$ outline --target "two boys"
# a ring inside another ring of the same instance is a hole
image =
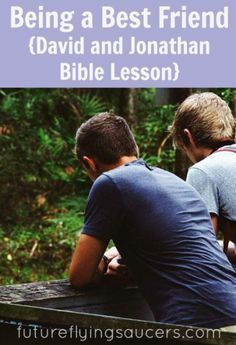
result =
[[[116,247],[129,269],[131,275],[138,285],[149,304],[157,321],[165,323],[180,324],[217,328],[236,324],[236,315],[231,312],[236,309],[236,274],[219,246],[213,231],[208,211],[198,193],[189,185],[174,175],[161,169],[149,167],[143,160],[138,158],[138,149],[131,131],[123,118],[105,112],[90,119],[78,129],[76,137],[76,153],[83,167],[94,182],[90,192],[85,214],[85,225],[73,255],[70,271],[70,281],[74,286],[81,287],[99,280],[107,270],[107,260],[103,256],[110,239],[114,241]]]

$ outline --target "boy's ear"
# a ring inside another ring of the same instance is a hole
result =
[[[188,131],[190,130],[186,128],[183,130],[184,134],[184,142],[186,145],[187,146],[190,144],[195,144],[194,141],[193,137],[190,131]]]
[[[96,172],[97,170],[97,165],[94,159],[91,158],[87,156],[83,156],[82,161],[82,163],[87,170],[92,170],[90,171]]]

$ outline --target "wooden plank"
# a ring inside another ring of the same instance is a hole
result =
[[[138,317],[149,320],[153,320],[153,316],[145,301],[144,301],[137,288],[129,288],[125,289],[119,288],[111,288],[110,286],[102,285],[104,286],[90,288],[83,292],[73,289],[67,281],[56,281],[48,283],[39,283],[16,285],[17,286],[2,287],[0,294],[0,300],[10,302],[53,308],[89,312],[93,312],[97,310],[99,314],[104,314],[118,316],[124,316],[128,313],[128,317]],[[120,307],[122,302],[123,308]],[[127,304],[129,301],[129,307]]]
[[[77,290],[71,287],[67,280],[41,283],[22,284],[11,286],[4,286],[0,287],[0,319],[19,321],[25,323],[44,325],[51,327],[55,325],[61,327],[69,327],[72,325],[76,325],[81,328],[118,329],[139,329],[143,330],[150,329],[155,330],[160,329],[165,331],[166,329],[173,330],[178,328],[183,336],[187,329],[197,329],[194,327],[190,327],[157,323],[151,317],[149,308],[136,287],[121,288],[117,288],[104,284],[98,287],[94,287],[84,290]],[[210,344],[217,345],[231,345],[236,344],[236,333],[222,332],[220,339],[188,339],[188,343]]]
[[[0,290],[0,301],[3,301],[7,303],[17,303],[50,308],[85,312],[90,313],[95,313],[103,315],[137,318],[145,320],[154,321],[153,315],[148,305],[136,287],[120,288],[111,286],[104,284],[100,286],[92,287],[83,291],[79,291],[71,287],[68,281],[55,281],[47,283],[36,283],[2,287]]]
[[[43,282],[24,284],[0,286],[0,301],[7,303],[15,303],[40,305],[46,301],[55,300],[78,301],[79,305],[84,305],[96,303],[99,301],[104,302],[104,296],[106,301],[113,300],[128,300],[133,298],[137,298],[141,299],[142,297],[137,287],[133,286],[124,288],[111,286],[105,283],[98,286],[92,286],[82,290],[79,290],[72,287],[67,280],[61,280],[57,281]]]
[[[135,320],[123,318],[114,318],[94,314],[78,313],[67,311],[63,311],[44,308],[27,306],[25,305],[0,303],[0,318],[7,319],[14,317],[14,320],[23,320],[28,323],[40,325],[45,325],[53,327],[59,327],[68,328],[74,325],[80,328],[91,329],[91,328],[104,330],[109,329],[117,330],[115,329],[124,330],[130,329],[141,330],[153,330],[154,333],[156,330],[173,330],[172,335],[170,331],[168,332],[170,341],[171,338],[174,344],[176,340],[174,330],[178,328],[180,333],[180,339],[185,336],[186,329],[198,330],[194,327],[192,327],[164,324],[139,320]],[[220,339],[210,339],[206,338],[198,339],[188,339],[187,343],[201,344],[224,345],[232,345],[236,343],[236,336],[232,333],[221,332],[221,336]]]
[[[12,303],[21,302],[46,300],[52,298],[58,298],[80,296],[84,295],[88,292],[88,288],[86,291],[81,290],[79,291],[75,289],[71,286],[67,280],[58,280],[60,281],[54,280],[56,281],[42,282],[32,283],[28,284],[8,285],[0,287],[0,301],[3,301],[7,303]]]

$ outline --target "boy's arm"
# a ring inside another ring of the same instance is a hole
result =
[[[80,288],[90,283],[98,281],[107,270],[107,266],[111,260],[120,254],[116,250],[110,250],[105,253],[108,258],[105,262],[102,258],[110,239],[114,238],[121,226],[121,223],[123,211],[123,205],[119,191],[112,181],[105,175],[101,175],[94,183],[91,189],[85,213],[85,222],[83,230],[73,255],[69,273],[69,278],[72,285]]]
[[[218,216],[216,214],[212,213],[210,213],[212,226],[217,237],[219,229],[218,224]]]
[[[69,271],[69,279],[71,284],[77,288],[81,288],[89,284],[89,283],[98,282],[101,278],[103,274],[104,270],[102,257],[105,251],[108,244],[107,240],[102,239],[84,234],[81,234],[80,238],[78,242],[75,250],[73,254],[71,263]]]
[[[234,241],[234,237],[233,234],[236,228],[236,223],[225,219],[224,220],[221,225],[221,230],[223,233],[223,241],[218,241],[220,245],[223,249],[224,251],[231,263],[236,263],[236,253],[234,243],[230,241]],[[219,223],[218,216],[214,214],[211,214],[211,220],[213,228],[217,236],[219,229]]]
[[[221,225],[222,229],[221,229],[223,233],[223,244],[224,252],[228,254],[228,249],[229,243],[230,241],[235,242],[235,238],[234,234],[236,227],[236,222],[228,220],[228,219],[223,218],[222,224]]]

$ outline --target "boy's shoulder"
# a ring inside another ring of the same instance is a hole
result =
[[[228,165],[232,166],[232,159],[234,163],[235,161],[236,163],[236,144],[234,144],[229,146],[225,146],[214,152],[202,160],[194,164],[190,169],[191,170],[197,169],[205,171],[205,172],[209,170],[216,169],[221,169],[221,168],[225,170],[227,169]]]

